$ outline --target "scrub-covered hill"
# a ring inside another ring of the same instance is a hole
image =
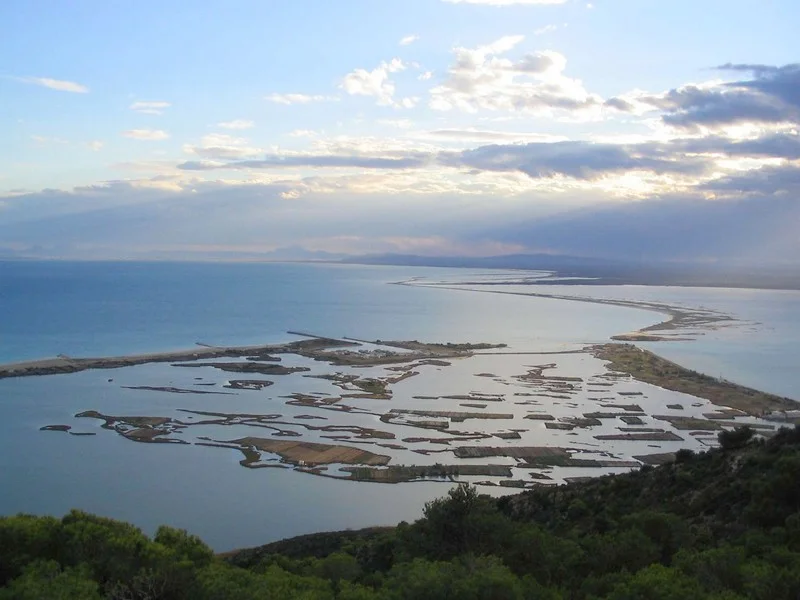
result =
[[[306,536],[218,557],[198,539],[165,526],[151,539],[132,526],[75,511],[63,518],[18,516],[0,518],[0,599],[56,598],[171,599],[324,598],[361,599],[380,598],[441,599],[570,598],[735,600],[740,598],[797,599],[800,592],[800,427],[782,430],[769,440],[754,439],[749,429],[721,433],[721,448],[698,454],[679,452],[675,463],[564,486],[545,487],[497,500],[478,495],[474,488],[462,486],[427,506],[420,521],[387,528]]]

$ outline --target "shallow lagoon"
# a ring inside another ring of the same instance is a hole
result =
[[[78,412],[94,408],[108,414],[170,416],[179,408],[228,412],[286,413],[282,395],[291,391],[325,391],[329,382],[304,378],[302,390],[292,380],[273,377],[277,384],[260,392],[241,391],[237,396],[185,395],[121,389],[120,385],[185,385],[196,376],[219,383],[232,376],[212,369],[177,369],[165,364],[67,375],[0,380],[0,511],[60,514],[73,507],[132,521],[151,532],[160,522],[187,528],[221,551],[313,531],[391,523],[418,516],[425,501],[446,493],[448,483],[419,482],[395,485],[332,480],[280,469],[244,469],[239,451],[193,446],[136,443],[101,428],[98,420],[72,418]],[[662,320],[660,315],[633,309],[547,299],[394,286],[386,283],[417,276],[461,278],[465,272],[453,270],[299,265],[234,265],[235,277],[222,265],[133,265],[59,265],[58,269],[78,269],[78,279],[100,278],[106,285],[86,285],[83,301],[76,289],[65,297],[27,273],[27,286],[3,287],[0,306],[10,318],[1,323],[2,354],[8,360],[40,357],[63,352],[73,355],[127,353],[189,347],[193,341],[238,344],[287,340],[286,329],[300,329],[333,336],[440,341],[505,342],[518,351],[565,351]],[[430,401],[413,400],[412,396],[476,392],[508,393],[508,386],[474,374],[486,371],[506,378],[526,372],[524,365],[558,362],[562,374],[584,376],[596,370],[598,361],[585,355],[537,356],[478,356],[394,385],[395,399],[407,407],[431,408]],[[524,420],[523,440],[493,440],[492,445],[594,444],[597,431],[546,431],[542,423]],[[630,381],[631,389],[643,389],[648,399],[631,398],[652,415],[674,400],[675,394]],[[626,442],[615,450],[622,456],[672,450],[681,443]],[[502,411],[543,410],[562,417],[576,409],[565,405],[517,406],[510,401],[502,404]],[[78,437],[59,432],[38,432],[41,425],[67,423],[96,436]],[[653,349],[671,358],[668,348],[692,347],[735,329],[707,334],[701,342],[657,344]],[[780,340],[782,336],[751,323],[753,340]],[[384,426],[374,416],[350,415],[348,420],[367,426]],[[415,464],[443,462],[442,455],[413,455]],[[648,299],[670,302],[667,290],[647,290]],[[55,301],[59,312],[25,321],[31,310],[54,310]],[[763,306],[773,297],[783,307],[781,292],[764,292]],[[569,477],[598,473],[595,469],[572,469]],[[115,278],[125,281],[126,300],[113,285]],[[36,264],[43,276],[56,268],[53,264]],[[711,356],[713,344],[695,346]],[[439,399],[435,409],[456,409]],[[358,400],[361,407],[386,401]],[[488,423],[495,432],[508,424]],[[304,359],[283,357],[287,365]],[[490,403],[487,411],[501,410]]]

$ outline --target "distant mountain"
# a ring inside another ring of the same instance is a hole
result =
[[[335,253],[317,250],[309,250],[299,246],[286,247],[278,248],[270,252],[261,255],[271,260],[304,261],[341,261],[349,256],[343,253]]]
[[[541,254],[520,254],[478,257],[452,256],[430,256],[399,254],[378,254],[374,255],[351,256],[344,258],[342,262],[362,264],[421,266],[461,268],[487,268],[559,271],[575,269],[583,269],[589,266],[598,267],[625,264],[621,261],[587,257]]]

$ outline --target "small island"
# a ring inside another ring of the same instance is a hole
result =
[[[576,479],[574,472],[620,473],[674,457],[680,448],[713,445],[716,441],[701,434],[729,430],[746,423],[765,438],[775,433],[776,423],[796,420],[797,402],[699,374],[628,343],[607,343],[562,353],[544,353],[552,361],[529,365],[530,354],[509,350],[505,344],[335,339],[305,334],[305,340],[283,344],[229,348],[203,347],[195,351],[93,359],[60,359],[76,370],[123,368],[150,362],[170,364],[176,381],[163,385],[118,385],[132,393],[164,394],[179,399],[220,397],[220,408],[209,410],[169,402],[161,415],[110,415],[91,408],[76,414],[76,419],[101,421],[101,427],[137,443],[193,445],[239,452],[246,468],[286,468],[322,477],[392,484],[418,481],[473,482],[479,485],[532,488]],[[445,374],[457,364],[462,369],[471,365],[468,391],[428,393],[426,382],[446,381],[457,387],[466,384]],[[62,373],[62,367],[45,363],[24,368],[0,367],[6,377]],[[242,412],[235,410],[240,394],[270,402],[270,411]],[[647,385],[675,393],[675,400],[665,405],[651,401]],[[262,375],[270,379],[225,379],[230,372]],[[595,360],[589,370],[574,371],[581,356]],[[503,364],[519,365],[517,375],[498,375]],[[76,434],[68,423],[41,427]],[[230,434],[240,428],[249,430],[245,435]],[[120,375],[106,381],[114,386]],[[687,405],[686,394],[696,399]]]

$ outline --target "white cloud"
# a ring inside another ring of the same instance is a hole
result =
[[[567,60],[564,56],[554,51],[545,51],[530,53],[515,61],[501,56],[525,40],[522,35],[503,37],[488,45],[473,49],[461,48],[454,49],[455,61],[448,70],[448,77],[441,85],[431,89],[430,107],[440,111],[459,110],[472,113],[482,110],[503,111],[550,115],[557,111],[566,111],[575,116],[591,116],[597,118],[602,112],[602,98],[585,90],[581,81],[563,75]]]
[[[552,24],[550,24],[534,30],[534,35],[541,35],[557,30],[559,26]]]
[[[163,101],[137,101],[130,105],[129,109],[144,114],[148,114],[159,115],[163,114],[163,110],[170,107],[171,103]]]
[[[122,136],[132,139],[144,141],[160,141],[168,139],[170,137],[168,133],[162,130],[144,129],[134,129],[123,132]]]
[[[418,80],[423,81],[430,80],[433,76],[433,72],[431,71],[426,71],[422,73],[417,77]]]
[[[104,146],[104,142],[97,140],[92,140],[94,141],[87,142],[86,145],[89,149],[93,151],[97,151],[101,150]]]
[[[60,80],[50,78],[28,77],[18,78],[24,82],[46,87],[55,90],[76,93],[89,93],[89,88],[81,84],[72,81]]]
[[[409,45],[413,43],[419,39],[419,35],[414,34],[403,37],[399,42],[400,46],[405,46]]]
[[[212,133],[202,137],[200,143],[196,145],[187,144],[182,147],[183,151],[188,154],[193,154],[204,159],[219,160],[237,160],[257,157],[263,154],[264,150],[260,148],[249,145],[249,141],[243,138],[236,137],[226,134]]]
[[[567,3],[567,0],[442,0],[445,2],[455,4],[473,4],[497,6],[528,5],[555,5]]]
[[[512,132],[492,130],[481,130],[473,128],[465,129],[442,129],[426,132],[426,137],[429,136],[434,138],[449,139],[460,141],[509,142],[520,142],[524,141],[529,142],[551,142],[566,141],[568,138],[561,136],[531,132]]]
[[[384,61],[377,67],[371,71],[364,69],[356,69],[343,78],[340,88],[350,95],[359,95],[375,97],[380,106],[392,106],[396,108],[411,108],[417,104],[419,98],[403,98],[399,100],[394,100],[395,84],[390,78],[390,74],[406,70],[407,66],[400,58],[394,58],[388,62]]]
[[[420,97],[406,97],[399,100],[396,104],[395,102],[395,107],[400,108],[406,108],[408,109],[413,108],[419,103]]]
[[[413,122],[408,119],[381,119],[377,121],[380,124],[401,129],[409,129],[413,126]]]
[[[233,130],[242,130],[251,128],[256,124],[251,120],[236,119],[231,121],[221,122],[216,125],[221,128]]]
[[[320,95],[311,95],[295,93],[290,93],[284,94],[274,93],[265,97],[266,100],[279,104],[287,105],[298,104],[305,104],[321,102],[328,102],[337,101],[340,99],[336,96]]]
[[[315,131],[306,129],[298,129],[290,132],[289,135],[292,137],[305,137],[309,138],[313,137],[317,137],[318,134]]]

